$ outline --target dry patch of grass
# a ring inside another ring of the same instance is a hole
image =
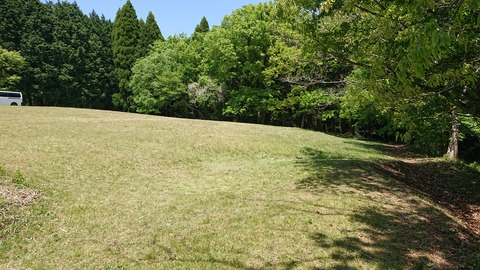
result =
[[[378,144],[344,139],[298,129],[231,123],[177,119],[113,112],[62,108],[0,107],[0,126],[5,127],[0,134],[0,139],[9,144],[0,144],[0,159],[8,171],[21,171],[33,188],[42,191],[44,208],[36,217],[36,224],[0,243],[0,268],[73,269],[362,269],[420,269],[424,267],[452,269],[466,264],[467,255],[477,251],[471,246],[474,239],[445,211],[412,192],[394,176],[380,169],[378,162],[396,162],[397,157],[380,149]]]
[[[40,192],[36,190],[31,189],[24,187],[19,187],[15,185],[11,184],[9,185],[0,185],[0,196],[3,202],[3,206],[9,207],[10,206],[24,206],[31,205],[36,199],[40,197]]]
[[[25,186],[25,180],[21,174],[17,171],[13,176],[5,171],[1,166],[0,168],[0,243],[11,237],[17,236],[18,231],[23,229],[23,227],[28,226],[29,220],[31,217],[31,206],[37,202],[41,197],[41,193],[37,190]]]

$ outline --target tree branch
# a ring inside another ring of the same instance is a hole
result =
[[[335,56],[335,55],[330,53],[331,57],[335,59],[338,59],[346,62],[352,65],[353,66],[358,66],[366,68],[371,68],[371,66],[367,64],[356,62],[345,57],[339,56]]]
[[[360,10],[364,12],[368,13],[372,15],[380,17],[384,17],[383,15],[374,11],[372,11],[368,9],[355,4],[354,6]]]
[[[314,78],[306,76],[307,75],[301,75],[303,76],[296,77],[290,76],[292,77],[285,77],[280,79],[282,82],[292,84],[294,85],[311,86],[322,84],[340,85],[344,85],[346,82],[346,80],[343,80],[331,81],[318,78]]]

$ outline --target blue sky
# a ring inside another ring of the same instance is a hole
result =
[[[171,35],[183,33],[191,35],[203,16],[206,17],[210,25],[219,25],[225,15],[231,14],[233,10],[240,8],[248,4],[255,4],[268,1],[252,0],[181,0],[160,1],[138,0],[130,0],[137,13],[138,18],[146,19],[149,11],[152,11],[161,30],[165,38]],[[125,4],[127,0],[76,0],[77,4],[85,14],[89,14],[93,9],[99,14],[104,14],[106,18],[114,20],[117,10]],[[68,2],[74,2],[75,0],[68,0]]]

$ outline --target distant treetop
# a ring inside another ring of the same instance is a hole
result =
[[[197,25],[194,32],[194,35],[200,33],[207,33],[210,29],[209,24],[205,16],[201,19],[201,20],[200,24]]]

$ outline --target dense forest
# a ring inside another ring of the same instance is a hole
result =
[[[351,134],[412,144],[429,154],[476,160],[480,159],[480,9],[478,0],[363,1],[345,0],[284,0],[245,6],[224,17],[220,26],[210,27],[205,16],[189,36],[182,34],[164,38],[151,12],[145,20],[137,18],[135,9],[129,1],[119,10],[113,22],[93,12],[85,16],[76,3],[30,0],[1,0],[0,7],[0,89],[22,91],[25,105],[44,106],[66,106],[116,110],[179,117],[237,121],[299,127],[332,133]]]

